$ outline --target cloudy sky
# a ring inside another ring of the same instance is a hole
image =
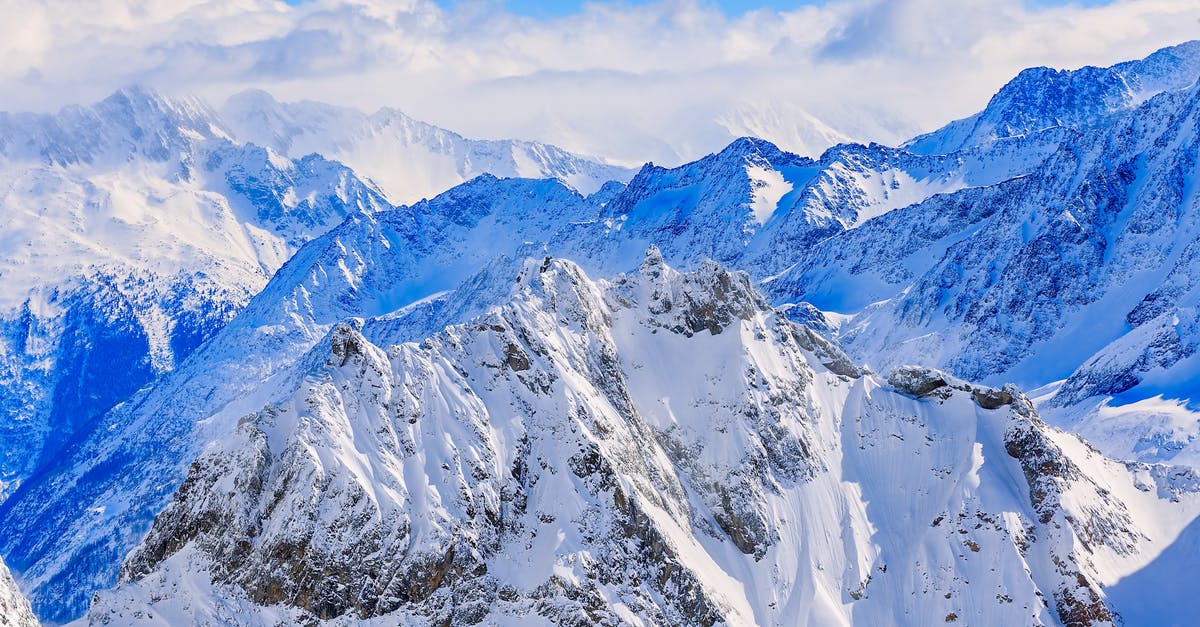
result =
[[[1200,3],[1196,0],[1125,0],[1070,2],[1055,0],[674,0],[625,2],[424,0],[6,0],[0,4],[0,110],[44,110],[99,99],[120,85],[139,83],[170,93],[192,93],[216,103],[246,87],[264,88],[282,99],[315,99],[371,110],[387,105],[470,136],[533,138],[623,162],[677,162],[721,147],[731,136],[762,135],[796,151],[813,152],[844,138],[892,143],[980,109],[995,90],[1022,68],[1037,65],[1070,68],[1087,64],[1106,65],[1200,36]]]

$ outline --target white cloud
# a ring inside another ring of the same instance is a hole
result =
[[[837,0],[784,13],[762,10],[734,18],[692,0],[670,0],[646,6],[590,4],[579,15],[547,21],[501,14],[491,2],[446,12],[427,0],[315,0],[296,7],[268,0],[7,0],[0,10],[0,109],[44,109],[96,99],[120,85],[138,81],[171,92],[193,92],[217,101],[244,87],[261,87],[283,98],[310,98],[371,109],[386,105],[470,135],[532,137],[630,162],[648,159],[670,162],[719,148],[733,133],[756,132],[796,149],[815,151],[840,136],[889,142],[976,111],[998,87],[1019,70],[1030,65],[1073,67],[1134,58],[1200,34],[1200,5],[1194,0],[1128,0],[1100,7],[1029,8],[1020,0]]]

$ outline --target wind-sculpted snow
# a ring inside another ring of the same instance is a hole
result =
[[[653,249],[638,273],[594,283],[574,264],[553,258],[529,260],[515,279],[510,303],[417,343],[377,347],[352,324],[338,325],[297,364],[289,394],[242,418],[235,432],[209,446],[123,568],[120,586],[99,596],[87,618],[92,624],[263,624],[331,620],[333,624],[515,624],[538,620],[554,624],[798,625],[839,623],[1112,624],[1116,610],[1104,600],[1103,587],[1146,564],[1200,509],[1196,487],[1149,466],[1132,470],[1100,457],[1073,437],[1046,428],[1020,391],[969,385],[936,371],[908,368],[885,381],[854,366],[835,346],[765,305],[747,276],[708,263],[693,273],[674,272]]]

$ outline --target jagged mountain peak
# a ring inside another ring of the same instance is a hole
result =
[[[720,159],[757,156],[765,158],[778,158],[788,154],[771,142],[767,140],[755,137],[744,136],[737,138],[732,141],[715,156]]]
[[[905,144],[905,148],[918,154],[946,154],[1001,139],[1019,136],[1055,127],[1080,128],[1092,126],[1119,112],[1126,111],[1158,93],[1188,88],[1200,78],[1200,41],[1192,41],[1158,51],[1141,60],[1125,62],[1109,67],[1086,66],[1075,70],[1064,70],[1045,67],[1030,68],[1022,71],[998,91],[979,114],[954,122],[934,132],[914,138]]]
[[[189,95],[169,96],[154,88],[135,83],[118,88],[111,94],[94,105],[97,109],[120,110],[136,113],[156,113],[173,118],[212,121],[216,119],[215,111],[203,100],[198,97]]]
[[[797,163],[812,164],[812,159],[784,151],[770,141],[754,137],[740,137],[732,141],[719,151],[674,168],[651,167],[649,172],[700,172],[711,176],[729,173],[731,169],[744,167],[748,165],[761,165],[778,168]],[[639,172],[640,175],[648,172]]]
[[[92,624],[219,621],[230,616],[247,625],[316,620],[377,624],[634,622],[632,615],[659,623],[814,624],[895,620],[1024,623],[1110,624],[1115,617],[1100,589],[1147,561],[1151,545],[1172,533],[1146,523],[1157,512],[1196,511],[1200,502],[1193,490],[1148,467],[1133,473],[1045,426],[1019,391],[968,384],[933,370],[905,367],[886,381],[861,370],[839,372],[830,345],[761,302],[742,275],[709,263],[690,273],[673,270],[651,249],[640,271],[607,281],[591,279],[571,261],[545,257],[525,260],[510,302],[420,342],[377,347],[352,322],[335,325],[302,364],[289,393],[241,419],[236,432],[211,444],[125,564],[118,588],[99,594],[87,617]],[[692,315],[718,324],[681,325]],[[715,304],[738,305],[727,319]]]
[[[0,112],[0,156],[11,162],[26,162],[65,166],[84,164],[107,166],[142,159],[158,162],[188,159],[195,142],[228,136],[215,112],[202,101],[193,97],[170,97],[147,87],[132,85],[119,89],[104,99],[91,105],[66,107],[54,114],[41,114]]]

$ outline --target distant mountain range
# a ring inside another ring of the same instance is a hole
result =
[[[0,233],[0,286],[0,551],[43,621],[106,624],[454,624],[548,622],[554,624],[1172,624],[1195,614],[1199,538],[1200,286],[1200,41],[1108,68],[1022,71],[980,113],[895,147],[843,143],[812,159],[749,137],[685,166],[630,171],[534,142],[469,140],[386,109],[372,115],[316,103],[281,104],[260,91],[235,96],[220,110],[134,88],[54,116],[0,115],[0,202],[12,220]]]

